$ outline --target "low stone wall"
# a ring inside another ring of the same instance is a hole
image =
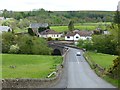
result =
[[[57,73],[56,77],[52,78],[38,79],[6,79],[2,80],[2,88],[46,88],[50,87],[56,83],[57,81],[58,80],[59,80],[61,72],[62,72],[62,68],[60,67],[58,71],[57,69]]]
[[[88,62],[92,69],[94,69],[99,76],[100,76],[104,75],[106,71],[105,68],[103,68],[99,65],[91,61],[84,55],[83,55],[87,62]]]
[[[58,82],[59,82],[59,81],[61,78],[63,70],[63,68],[65,64],[64,65],[65,61],[65,58],[66,54],[68,51],[68,49],[64,55],[64,59],[61,65],[57,67],[56,74],[57,75],[53,78],[38,79],[3,79],[2,82],[2,86],[3,90],[5,88],[11,88],[11,89],[12,90],[12,88],[45,88],[49,88],[53,86]]]

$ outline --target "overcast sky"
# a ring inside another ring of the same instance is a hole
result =
[[[73,11],[80,10],[95,10],[110,11],[116,11],[118,3],[118,1],[120,1],[120,0],[4,0],[0,0],[0,10],[7,9],[7,10],[18,11],[26,11],[36,9],[44,8],[45,10],[58,11],[66,11],[75,10]]]

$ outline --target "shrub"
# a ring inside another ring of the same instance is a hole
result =
[[[50,41],[53,39],[50,37],[48,37],[47,40]]]
[[[19,47],[16,43],[16,45],[11,45],[10,48],[9,53],[12,53],[17,54],[19,51]]]

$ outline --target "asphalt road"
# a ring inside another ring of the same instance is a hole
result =
[[[56,88],[116,88],[113,86],[109,83],[105,81],[98,76],[96,74],[90,67],[86,60],[85,60],[83,56],[83,52],[81,50],[70,48],[68,53],[67,54],[65,60],[66,58],[66,62],[63,75],[62,79],[58,83],[55,87]],[[81,52],[81,56],[76,56],[77,51],[78,52]]]

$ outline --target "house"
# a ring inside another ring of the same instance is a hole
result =
[[[73,30],[75,31],[69,32],[65,35],[65,40],[77,41],[81,39],[84,40],[90,39],[89,40],[93,37],[90,36],[93,34],[91,31],[87,31],[83,30],[85,31]]]
[[[107,30],[105,30],[104,29],[103,34],[107,34],[106,35],[111,33]]]
[[[32,28],[34,30],[38,30],[40,28],[44,28],[45,30],[49,28],[49,27],[48,23],[34,23],[30,24],[29,28]]]
[[[49,29],[49,27],[48,23],[34,23],[30,24],[29,28],[31,28],[34,33],[35,33],[38,37],[40,32],[45,30],[48,29]]]
[[[50,29],[47,29],[39,33],[39,37],[40,37],[49,38],[47,37],[55,38],[59,38],[63,35],[62,34]]]
[[[5,32],[9,32],[13,30],[9,27],[7,26],[0,26],[0,33]]]
[[[6,19],[4,17],[0,17],[0,21],[2,21]]]

